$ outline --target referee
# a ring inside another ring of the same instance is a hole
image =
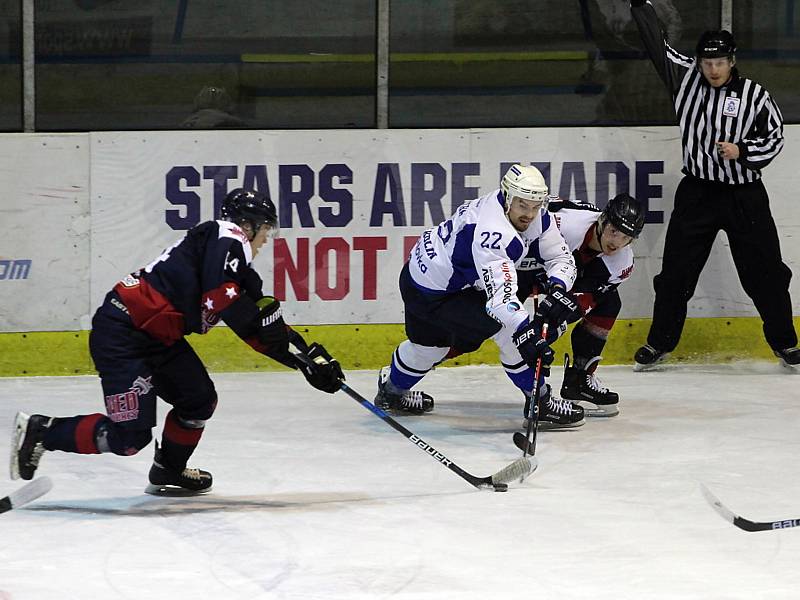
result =
[[[654,278],[655,298],[652,323],[646,344],[635,352],[635,370],[644,370],[662,362],[678,344],[686,317],[688,301],[692,296],[719,229],[726,233],[740,281],[762,319],[765,338],[777,357],[786,365],[800,364],[800,352],[792,319],[792,305],[788,289],[792,273],[782,260],[776,227],[769,208],[769,200],[761,178],[761,170],[779,154],[784,144],[782,115],[767,90],[752,80],[740,77],[735,66],[735,42],[729,31],[706,31],[698,41],[694,59],[683,55],[667,45],[652,4],[643,0],[631,0],[631,11],[648,54],[671,95],[681,131],[684,176],[676,191],[673,211],[667,228],[661,273]]]

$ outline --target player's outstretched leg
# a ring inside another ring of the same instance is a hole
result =
[[[45,450],[43,442],[46,433],[53,421],[52,417],[37,414],[29,415],[23,412],[17,412],[12,432],[10,463],[10,479],[18,479],[31,480],[38,466],[42,455]]]
[[[581,406],[570,401],[559,398],[553,393],[550,384],[543,384],[540,391],[538,406],[539,410],[539,430],[569,429],[579,427],[585,424],[584,410]],[[526,400],[524,412],[526,416],[524,427],[528,425],[527,418],[530,399],[526,394]]]
[[[432,411],[434,407],[434,398],[427,393],[417,390],[403,390],[395,386],[391,381],[390,377],[391,367],[385,366],[380,370],[378,378],[378,390],[374,403],[377,407],[397,413],[411,414],[418,415]]]
[[[145,491],[150,494],[159,495],[192,495],[205,493],[211,490],[213,479],[211,473],[200,469],[186,467],[182,469],[174,468],[169,466],[161,448],[156,442],[155,458],[149,473],[150,484]]]
[[[633,368],[636,372],[650,370],[666,360],[671,353],[659,350],[647,344],[637,350],[634,357],[635,363]]]
[[[573,401],[584,407],[586,416],[595,417],[612,417],[619,413],[618,405],[619,401],[618,394],[603,386],[595,373],[601,357],[597,356],[585,362],[581,368],[569,365],[569,358],[566,359],[564,377],[561,392],[562,398]],[[582,361],[576,361],[579,365]]]

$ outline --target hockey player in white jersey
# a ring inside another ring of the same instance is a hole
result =
[[[500,189],[461,205],[451,218],[424,232],[413,248],[400,276],[400,288],[404,303],[407,339],[393,353],[391,365],[381,370],[375,404],[386,409],[417,414],[432,411],[434,403],[431,396],[413,388],[432,367],[449,357],[478,349],[484,340],[493,339],[500,349],[500,359],[509,378],[530,400],[536,362],[540,356],[545,367],[552,363],[553,353],[549,346],[567,321],[574,321],[581,315],[577,303],[568,292],[576,278],[576,267],[569,249],[547,210],[548,189],[540,172],[533,166],[514,165],[504,175]],[[517,297],[517,264],[529,253],[539,258],[546,272],[551,291],[534,315],[529,315]],[[583,409],[549,394],[539,396],[540,422],[561,427],[573,427],[583,424]],[[544,323],[549,325],[549,336],[543,340],[541,334]]]
[[[587,416],[611,417],[618,414],[619,395],[603,386],[595,374],[608,336],[621,309],[621,301],[617,288],[633,272],[634,258],[630,244],[639,236],[644,226],[645,210],[642,204],[627,194],[619,194],[610,200],[602,211],[590,204],[576,203],[560,199],[551,199],[549,209],[574,257],[578,274],[572,292],[577,299],[583,316],[572,330],[571,339],[574,365],[570,366],[567,360],[561,393],[562,397],[578,403],[586,409]],[[530,252],[518,267],[520,300],[524,299],[547,278],[541,262]]]

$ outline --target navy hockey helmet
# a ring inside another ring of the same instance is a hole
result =
[[[263,224],[267,224],[270,228],[272,236],[277,235],[278,227],[277,212],[273,203],[264,193],[242,188],[238,188],[229,192],[223,202],[220,212],[220,218],[238,225],[249,224],[255,234]]]
[[[645,210],[643,205],[633,197],[625,193],[621,193],[611,199],[603,210],[598,220],[600,227],[600,233],[609,224],[622,233],[636,239],[642,232],[645,222]]]
[[[708,30],[703,33],[699,39],[696,48],[696,54],[698,58],[716,58],[727,57],[733,59],[737,48],[735,41],[731,33],[726,30]]]

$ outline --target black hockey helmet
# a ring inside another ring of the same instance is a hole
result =
[[[633,238],[637,238],[642,232],[645,222],[645,210],[643,205],[633,197],[626,193],[621,193],[611,199],[603,210],[598,220],[601,234],[607,224],[610,224],[619,231]]]
[[[727,57],[733,59],[736,49],[736,43],[731,33],[726,30],[708,30],[703,33],[699,39],[696,48],[696,54],[698,58],[714,58]]]
[[[247,223],[251,226],[253,233],[257,232],[263,224],[267,224],[272,230],[272,235],[277,234],[278,224],[276,208],[271,200],[264,193],[242,188],[238,188],[229,192],[223,202],[220,212],[220,219],[240,225]]]

